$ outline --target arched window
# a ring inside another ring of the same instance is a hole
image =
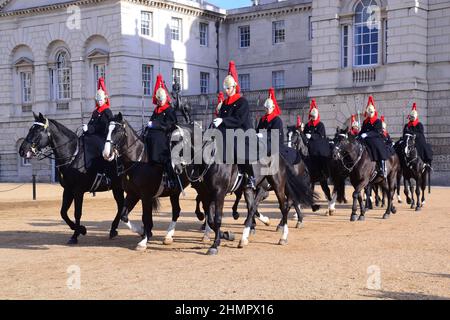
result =
[[[379,41],[380,19],[380,11],[378,5],[374,0],[360,0],[355,8],[354,33],[354,66],[365,66],[378,64]]]
[[[69,57],[66,51],[62,50],[57,53],[56,58],[56,96],[57,100],[66,100],[71,98],[71,73],[70,62]]]

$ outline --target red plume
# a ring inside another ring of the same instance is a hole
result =
[[[309,119],[309,123],[310,125],[315,127],[320,121],[320,112],[315,122],[311,117],[311,112],[315,107],[318,110],[317,104],[315,99],[312,99],[310,105]]]
[[[296,128],[300,128],[302,123],[301,120],[301,119],[300,115],[297,115],[297,117]]]
[[[236,93],[240,93],[240,87],[238,83],[238,76],[235,64],[235,62],[230,60],[229,65],[228,75],[231,75],[234,79],[237,85],[236,86]]]
[[[269,90],[269,94],[268,98],[272,100],[274,104],[274,109],[272,113],[264,115],[262,118],[263,121],[268,120],[266,121],[271,122],[273,119],[281,114],[281,109],[280,109],[276,99],[275,94],[274,88],[270,88]]]
[[[417,107],[416,102],[414,102],[412,108],[412,110],[416,110],[417,112]]]
[[[103,77],[101,77],[98,79],[98,83],[97,90],[99,90],[100,89],[104,91],[106,96],[106,100],[103,106],[101,108],[96,102],[96,108],[99,113],[102,113],[104,110],[109,108],[110,106],[110,102],[106,88],[105,82]]]
[[[158,73],[155,86],[153,93],[153,104],[157,105],[158,102],[156,98],[156,93],[159,88],[163,88],[166,92],[167,99],[167,103],[170,103],[171,101],[170,96],[166,87],[165,86],[162,75]]]
[[[310,112],[313,108],[317,108],[318,109],[316,104],[316,100],[314,99],[312,99],[310,105]]]
[[[368,118],[368,115],[366,111],[364,112],[364,116],[366,119],[365,118],[364,123],[366,123],[370,121],[371,125],[372,123],[373,125],[378,118],[378,113],[374,102],[374,98],[371,96],[369,96],[368,101],[366,106],[366,110],[368,105],[369,106],[371,104],[373,105],[375,109],[375,113],[374,117],[370,118]]]
[[[385,118],[383,114],[380,119],[381,119],[382,122],[385,122]]]

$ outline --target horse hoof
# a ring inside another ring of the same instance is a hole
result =
[[[421,205],[422,207],[425,206],[426,202],[424,200]]]
[[[390,214],[384,214],[383,217],[383,219],[386,219],[390,218]]]
[[[415,207],[415,205],[413,204],[411,204],[410,209],[414,209]]]
[[[361,216],[363,215],[359,216],[358,221],[365,221],[365,216]]]
[[[225,233],[224,231],[223,237],[224,239],[229,241],[233,241],[235,240],[235,236],[232,232],[228,231],[226,231]]]
[[[207,225],[203,224],[200,229],[202,231],[204,231],[206,227],[206,226]]]
[[[406,202],[407,204],[411,204],[412,200],[411,202],[411,199],[407,199]]]
[[[356,221],[358,218],[359,217],[355,214],[352,214],[350,220],[352,222]]]
[[[173,244],[174,241],[173,238],[166,237],[163,241],[164,246],[165,245],[169,245]]]
[[[69,245],[74,245],[78,244],[78,240],[75,238],[70,238],[68,242],[66,243]]]
[[[331,216],[333,216],[335,212],[335,210],[331,209],[328,210],[328,215]]]
[[[256,233],[256,229],[255,228],[251,228],[250,233],[250,235],[255,235]]]
[[[298,229],[300,229],[304,227],[304,226],[303,222],[297,222],[296,227]]]
[[[417,212],[421,211],[421,207],[416,207],[415,210]]]
[[[397,213],[397,209],[394,207],[391,208],[391,213],[396,214]]]
[[[202,238],[202,242],[205,243],[209,243],[211,241],[209,237],[207,236],[203,236]]]
[[[121,218],[120,218],[122,222],[127,223],[129,222],[128,216],[121,216]]]
[[[318,212],[316,211],[320,210],[320,205],[312,205],[312,207],[311,207],[313,212]]]
[[[276,232],[277,232],[281,231],[283,227],[279,225],[276,227]]]
[[[262,221],[265,226],[270,226],[271,224],[271,223],[270,219],[266,219],[268,220]]]
[[[212,256],[213,255],[217,255],[218,253],[218,249],[216,248],[211,248],[207,251],[206,255]]]
[[[402,200],[398,200],[398,203],[401,204],[404,202]]]
[[[196,215],[199,221],[203,221],[205,219],[205,215],[201,212],[195,212]]]
[[[240,216],[238,212],[236,211],[232,213],[233,218],[234,220],[238,220]]]
[[[247,239],[241,239],[238,245],[238,248],[243,248],[247,246],[248,246],[249,242],[249,240]]]
[[[135,249],[137,251],[138,251],[142,252],[146,250],[147,246],[145,245],[137,245]]]
[[[78,230],[81,235],[85,236],[87,233],[87,229],[83,226],[79,226]]]
[[[113,239],[118,236],[118,234],[117,230],[111,230],[109,235],[109,239]]]
[[[288,243],[287,239],[280,239],[278,244],[283,246],[288,244]]]

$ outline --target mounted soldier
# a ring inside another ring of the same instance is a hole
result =
[[[171,105],[171,99],[163,81],[162,75],[158,74],[153,96],[153,102],[156,106],[150,120],[147,125],[145,139],[147,147],[149,158],[151,162],[162,165],[164,169],[166,177],[167,185],[170,189],[176,187],[176,178],[172,166],[170,150],[169,146],[170,140],[170,133],[174,130],[177,123],[177,119],[175,111]]]
[[[418,154],[425,164],[427,166],[431,168],[431,164],[433,156],[431,145],[427,143],[425,137],[423,124],[419,120],[416,103],[414,103],[411,111],[408,117],[409,122],[405,126],[403,132],[403,139],[405,142],[405,135],[408,134],[415,135],[415,143],[417,150]]]
[[[359,135],[364,141],[367,147],[371,160],[378,162],[378,174],[386,178],[387,174],[385,161],[389,158],[388,150],[384,141],[384,137],[382,123],[378,117],[378,113],[375,107],[374,99],[370,95],[364,115],[365,117],[361,131]]]
[[[83,124],[83,135],[82,139],[85,152],[85,166],[88,171],[96,171],[97,175],[90,192],[93,192],[100,187],[100,188],[110,186],[110,181],[104,173],[104,166],[102,154],[108,131],[108,127],[109,123],[113,117],[113,113],[110,109],[110,100],[106,88],[105,82],[103,77],[98,78],[98,84],[95,99],[95,109],[88,124]]]
[[[230,129],[235,131],[241,128],[245,133],[248,129],[252,129],[252,122],[250,118],[250,112],[248,102],[240,93],[240,87],[238,83],[238,77],[234,61],[230,61],[228,74],[225,78],[223,84],[227,97],[217,109],[217,117],[213,121],[214,127],[221,131],[224,139],[224,157],[226,156],[226,152],[230,152],[230,150],[227,151],[226,142],[226,130]],[[247,165],[240,165],[240,171],[247,173],[248,187],[254,187],[254,181],[253,172],[251,165],[245,164]],[[237,148],[235,139],[233,148],[235,153]],[[245,159],[247,164],[249,159]]]
[[[359,134],[360,130],[360,125],[356,118],[356,115],[352,115],[351,118],[350,123],[350,127],[349,134],[355,136],[357,136]]]
[[[278,142],[280,155],[286,160],[293,165],[298,159],[298,154],[296,150],[287,147],[284,143],[284,137],[283,122],[280,116],[281,114],[281,110],[277,102],[275,95],[274,89],[270,87],[269,91],[269,95],[264,104],[264,106],[266,113],[260,120],[257,127],[257,135],[259,139],[264,139],[264,137],[260,130],[267,130],[266,144],[268,153],[268,155],[271,155],[271,130],[278,130]]]

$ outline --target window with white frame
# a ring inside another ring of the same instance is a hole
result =
[[[344,25],[341,29],[341,67],[344,68],[348,67],[348,59],[349,35],[349,27],[348,25]]]
[[[98,80],[101,76],[102,77],[105,79],[106,82],[106,64],[102,63],[104,64],[95,64],[94,67],[94,89],[95,91],[93,92],[96,92],[98,88]]]
[[[378,4],[373,0],[360,0],[355,9],[354,28],[354,66],[369,66],[378,64],[378,53],[379,49],[378,47],[379,25],[379,21],[376,21],[377,17],[371,9]]]
[[[153,74],[153,65],[143,64],[142,67],[142,82],[143,92],[144,96],[151,96],[152,94]]]
[[[70,60],[69,56],[66,51],[62,50],[57,53],[56,58],[56,67],[52,74],[53,78],[54,90],[54,98],[59,101],[63,100],[67,100],[71,98],[71,73]]]
[[[241,26],[238,28],[239,32],[239,44],[240,48],[245,48],[250,47],[250,26],[248,25],[246,26]]]
[[[272,86],[276,89],[284,88],[285,84],[285,72],[283,71],[273,71],[272,74]]]
[[[21,90],[21,98],[22,104],[31,104],[32,102],[32,84],[31,80],[32,74],[31,72],[20,72]]]
[[[209,27],[208,23],[200,23],[199,25],[200,41],[200,45],[203,46],[208,46],[208,35]]]
[[[281,21],[274,21],[272,24],[272,36],[273,44],[281,43],[285,42],[285,21],[283,20]]]
[[[178,18],[172,17],[171,22],[171,39],[177,41],[182,41],[182,19]]]
[[[141,35],[152,36],[152,30],[153,16],[152,12],[146,11],[141,11]]]
[[[201,72],[200,75],[200,90],[201,94],[208,94],[209,92],[209,86],[210,78],[210,74],[205,72]]]
[[[388,60],[388,20],[386,19],[383,20],[384,32],[384,42],[383,40],[384,50],[383,49],[384,56],[383,54],[384,59],[383,59],[384,64],[387,64]]]
[[[172,82],[173,84],[176,78],[178,82],[180,84],[180,88],[183,89],[183,70],[181,69],[173,68],[172,71]]]
[[[238,80],[240,87],[241,91],[250,91],[250,74],[239,74],[238,76]]]

